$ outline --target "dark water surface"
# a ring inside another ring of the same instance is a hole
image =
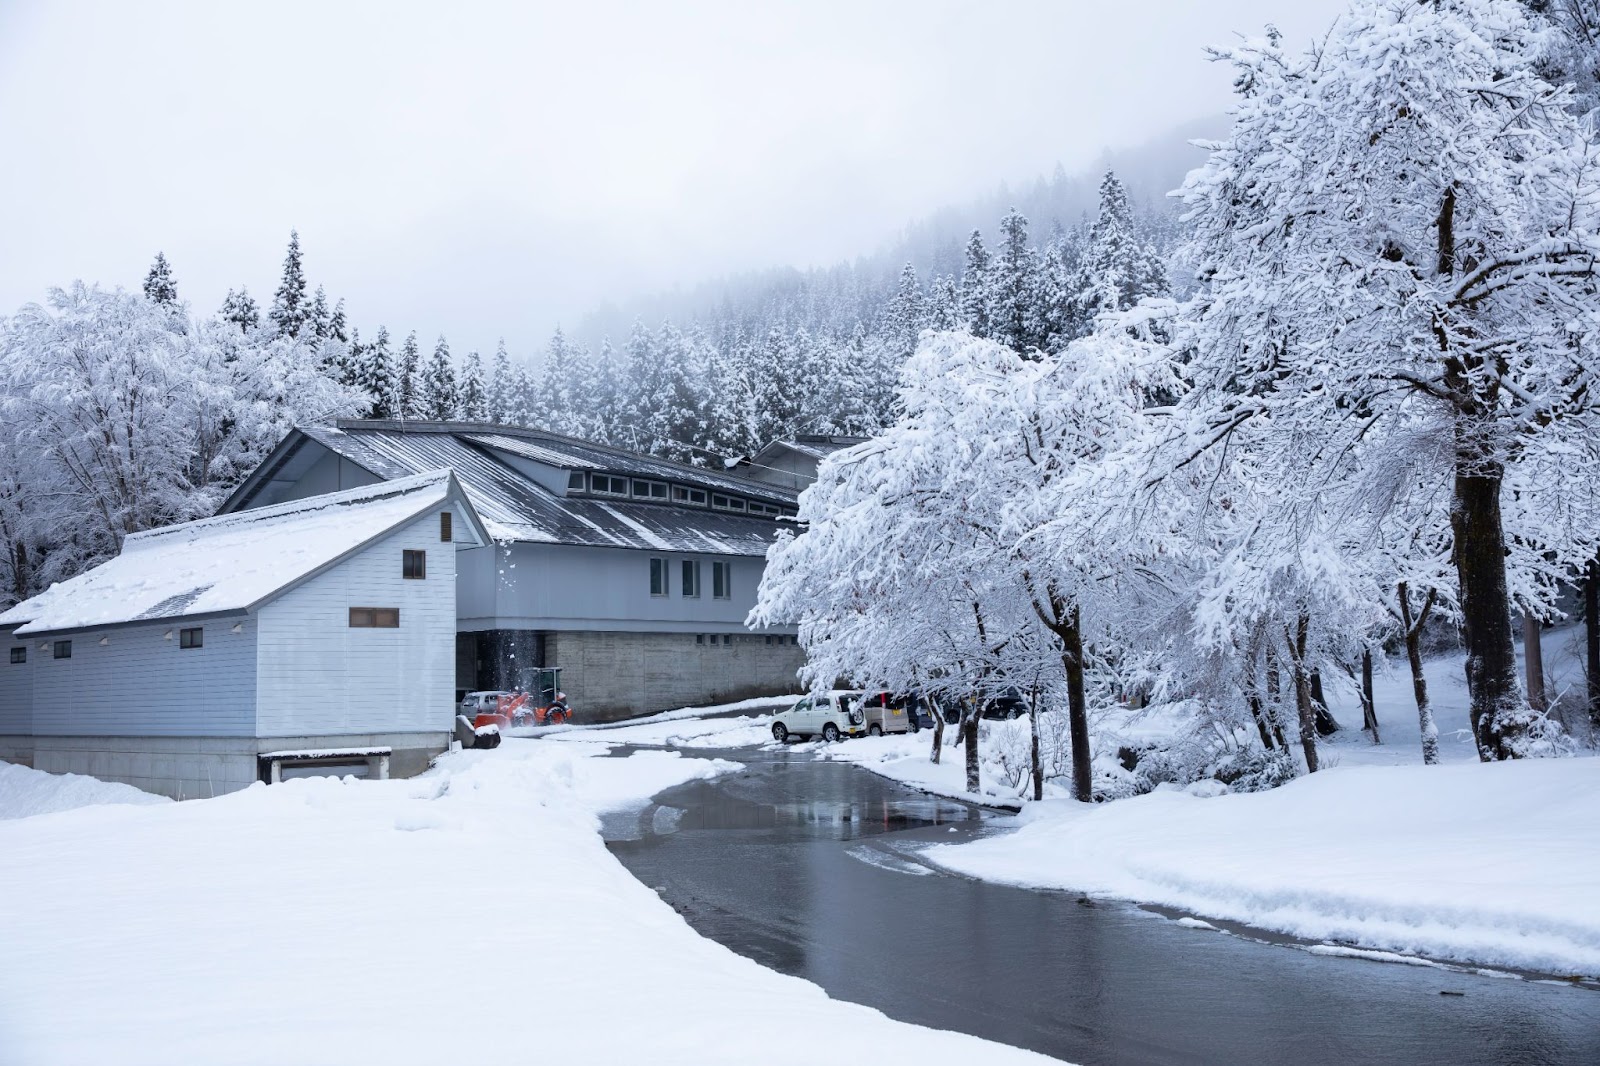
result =
[[[1538,981],[1312,955],[1293,946],[1189,928],[1134,906],[988,884],[930,870],[914,858],[923,843],[958,841],[1005,825],[1005,819],[955,802],[927,797],[845,764],[815,761],[810,755],[741,751],[724,754],[748,765],[744,773],[667,790],[645,811],[609,818],[605,830],[613,852],[642,882],[658,890],[699,932],[771,968],[816,982],[836,998],[868,1004],[904,1021],[974,1034],[1084,1064],[1220,1063],[1566,1064],[1600,1066],[1600,992]]]

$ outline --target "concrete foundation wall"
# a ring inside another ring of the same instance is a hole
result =
[[[34,741],[32,735],[0,735],[0,761],[14,763],[31,767],[33,762]]]
[[[604,632],[553,632],[546,634],[546,665],[562,667],[562,684],[571,701],[577,721],[606,721],[681,707],[733,701],[763,695],[800,691],[796,673],[804,661],[803,649],[780,638],[746,634],[731,636],[732,644],[723,644],[724,635],[702,635],[706,643],[698,643],[696,634]]]
[[[38,770],[55,773],[75,773],[123,783],[177,799],[207,798],[242,789],[259,780],[257,754],[270,751],[387,746],[393,748],[390,764],[390,777],[410,777],[426,769],[431,758],[449,747],[448,733],[417,733],[251,738],[181,737],[72,737],[48,736],[15,739],[27,741],[32,747],[31,764]]]

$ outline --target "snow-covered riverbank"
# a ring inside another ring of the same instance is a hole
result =
[[[630,806],[672,785],[737,767],[656,750],[607,759],[604,745],[508,741],[498,750],[447,755],[433,773],[408,781],[365,782],[307,779],[184,804],[94,806],[0,823],[0,941],[7,949],[0,975],[0,1060],[10,1064],[268,1063],[288,1057],[317,1062],[708,1062],[914,1061],[927,1063],[1036,1062],[1043,1058],[966,1036],[893,1022],[874,1010],[830,999],[813,984],[777,974],[702,938],[612,858],[597,835],[598,812]],[[805,1020],[793,1033],[781,1026],[785,1017]]]
[[[1600,975],[1600,782],[1600,758],[1426,767],[1335,767],[1268,792],[1205,798],[1173,789],[1090,808],[1064,799],[1029,806],[1017,831],[964,845],[934,847],[924,856],[955,871],[1003,882],[1071,890],[1181,908],[1205,917],[1237,921],[1293,935],[1475,963],[1526,968],[1548,973]]]

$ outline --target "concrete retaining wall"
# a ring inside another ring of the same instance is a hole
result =
[[[569,695],[577,721],[605,721],[659,711],[800,690],[796,674],[805,659],[802,649],[785,638],[753,634],[698,634],[583,632],[551,632],[546,635],[546,665],[562,667],[562,686]]]
[[[426,769],[431,758],[448,747],[449,734],[432,732],[302,737],[240,738],[190,737],[31,737],[33,767],[46,772],[84,774],[110,781],[117,781],[176,799],[207,798],[242,789],[259,780],[257,753],[272,751],[387,746],[394,749],[390,762],[390,777],[410,777]]]

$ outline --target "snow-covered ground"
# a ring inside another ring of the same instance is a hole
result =
[[[605,745],[508,741],[497,750],[451,754],[423,778],[388,783],[309,778],[184,804],[94,806],[0,823],[0,1062],[22,1066],[111,1062],[122,1064],[318,1062],[727,1062],[906,1061],[967,1064],[1048,1060],[970,1037],[897,1023],[868,1008],[834,1001],[810,983],[777,974],[704,939],[612,858],[597,835],[598,812],[630,806],[673,784],[733,769],[736,765],[654,750],[605,759]]]
[[[1453,653],[1425,663],[1445,766],[1423,767],[1411,683],[1403,662],[1393,663],[1374,682],[1382,745],[1360,732],[1361,715],[1353,689],[1329,685],[1330,704],[1346,728],[1320,747],[1325,769],[1272,791],[1232,796],[1215,781],[1085,808],[1065,798],[1064,780],[1051,782],[1045,804],[1027,804],[1017,832],[929,852],[928,859],[969,875],[1030,886],[1068,889],[1166,905],[1303,937],[1355,943],[1368,948],[1549,972],[1600,974],[1600,796],[1600,757],[1479,764],[1470,734],[1462,657]],[[928,763],[928,733],[815,746],[822,757],[850,761],[923,790],[961,798],[965,783],[962,749],[946,748],[940,767]],[[1027,722],[985,724],[982,803],[1015,802],[1021,788],[1002,779],[998,751],[1008,743],[1020,754]],[[1173,731],[1170,719],[1115,712],[1094,722],[1097,759],[1110,759],[1119,744],[1155,740]],[[1546,632],[1543,645],[1552,696],[1582,684],[1572,628]]]
[[[107,782],[93,777],[74,774],[50,774],[7,762],[0,762],[0,820],[16,819],[103,804],[153,805],[171,803],[169,799],[121,783]]]
[[[924,857],[963,873],[1016,884],[1061,888],[1170,906],[1308,938],[1549,973],[1600,975],[1600,761],[1589,757],[1482,765],[1332,768],[1267,792],[1203,798],[1177,788],[1092,807],[1061,799],[1028,806],[1018,831],[924,853]]]

